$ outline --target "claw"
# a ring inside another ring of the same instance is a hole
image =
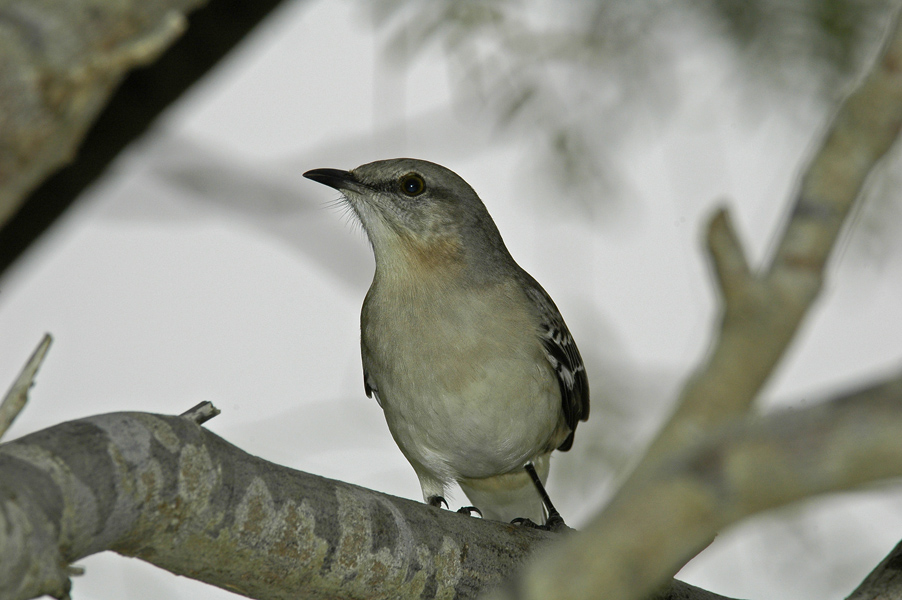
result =
[[[533,529],[540,529],[544,527],[537,524],[529,518],[518,517],[512,520],[510,524]]]
[[[432,496],[428,499],[427,503],[431,506],[435,507],[440,508],[444,505],[445,510],[449,508],[447,501],[441,496]]]
[[[546,522],[541,528],[555,533],[573,531],[575,530],[567,525],[559,513],[556,513],[549,516],[546,520]]]
[[[482,513],[477,507],[473,506],[464,506],[457,510],[456,512],[470,516],[473,516],[473,513],[477,513],[480,518],[484,517]]]
[[[516,518],[511,521],[511,524],[526,528],[535,529],[557,533],[570,531],[574,530],[566,525],[559,514],[550,516],[544,525],[540,525],[527,518]]]

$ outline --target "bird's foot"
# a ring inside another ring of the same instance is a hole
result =
[[[445,510],[449,508],[447,501],[441,496],[434,496],[428,497],[427,504],[434,507],[441,508],[444,506]]]
[[[575,530],[567,525],[561,515],[556,511],[549,515],[544,526],[541,526],[549,531],[557,533],[575,531]]]
[[[567,526],[560,514],[556,512],[547,518],[544,525],[540,525],[527,518],[516,518],[511,521],[511,524],[527,528],[537,529],[557,533],[575,531],[572,527]]]
[[[544,526],[539,525],[530,519],[528,518],[519,517],[510,521],[510,524],[515,525],[526,528],[535,529],[540,529],[544,527]]]
[[[473,513],[477,513],[480,518],[484,517],[482,513],[477,507],[473,506],[465,506],[460,508],[455,512],[465,514],[469,516],[473,516]]]
[[[449,506],[444,497],[435,495],[428,498],[427,503],[429,505],[438,508],[442,508],[449,509]],[[480,510],[474,506],[463,506],[455,512],[472,516],[475,512],[481,519],[483,515]]]
[[[528,473],[541,497],[546,512],[548,516],[545,525],[538,525],[528,519],[514,519],[513,523],[523,525],[554,532],[560,532],[573,531],[573,529],[566,525],[560,514],[552,503],[533,464],[531,462],[524,464],[524,469]]]

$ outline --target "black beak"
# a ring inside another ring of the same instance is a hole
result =
[[[303,174],[304,177],[336,189],[340,191],[349,189],[354,190],[363,187],[349,171],[327,168],[321,169],[315,169],[308,171]]]

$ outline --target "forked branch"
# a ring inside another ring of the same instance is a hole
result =
[[[525,584],[507,598],[547,598],[574,599],[592,597],[620,600],[644,598],[669,579],[686,562],[707,545],[716,531],[744,516],[818,493],[844,489],[863,482],[864,474],[886,477],[902,475],[901,432],[902,411],[897,378],[849,400],[825,407],[822,417],[806,411],[811,421],[785,416],[754,422],[748,410],[788,346],[822,287],[825,265],[839,233],[870,172],[897,138],[902,120],[902,33],[898,15],[891,25],[888,43],[869,75],[840,107],[820,148],[806,170],[772,262],[758,273],[749,266],[725,210],[718,211],[708,226],[708,247],[723,302],[721,328],[706,361],[685,384],[674,413],[627,482],[584,532],[555,549],[539,553],[525,573]],[[867,446],[871,425],[881,432],[878,445]],[[860,455],[856,443],[869,450]],[[817,442],[824,435],[834,442]]]

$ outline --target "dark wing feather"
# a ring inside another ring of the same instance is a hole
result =
[[[535,280],[529,277],[531,285],[527,285],[527,293],[538,308],[540,317],[539,333],[547,359],[555,371],[559,385],[563,412],[566,424],[570,429],[570,433],[557,449],[567,451],[571,447],[578,422],[587,420],[589,416],[589,386],[584,364],[574,340],[556,306],[548,295]]]

